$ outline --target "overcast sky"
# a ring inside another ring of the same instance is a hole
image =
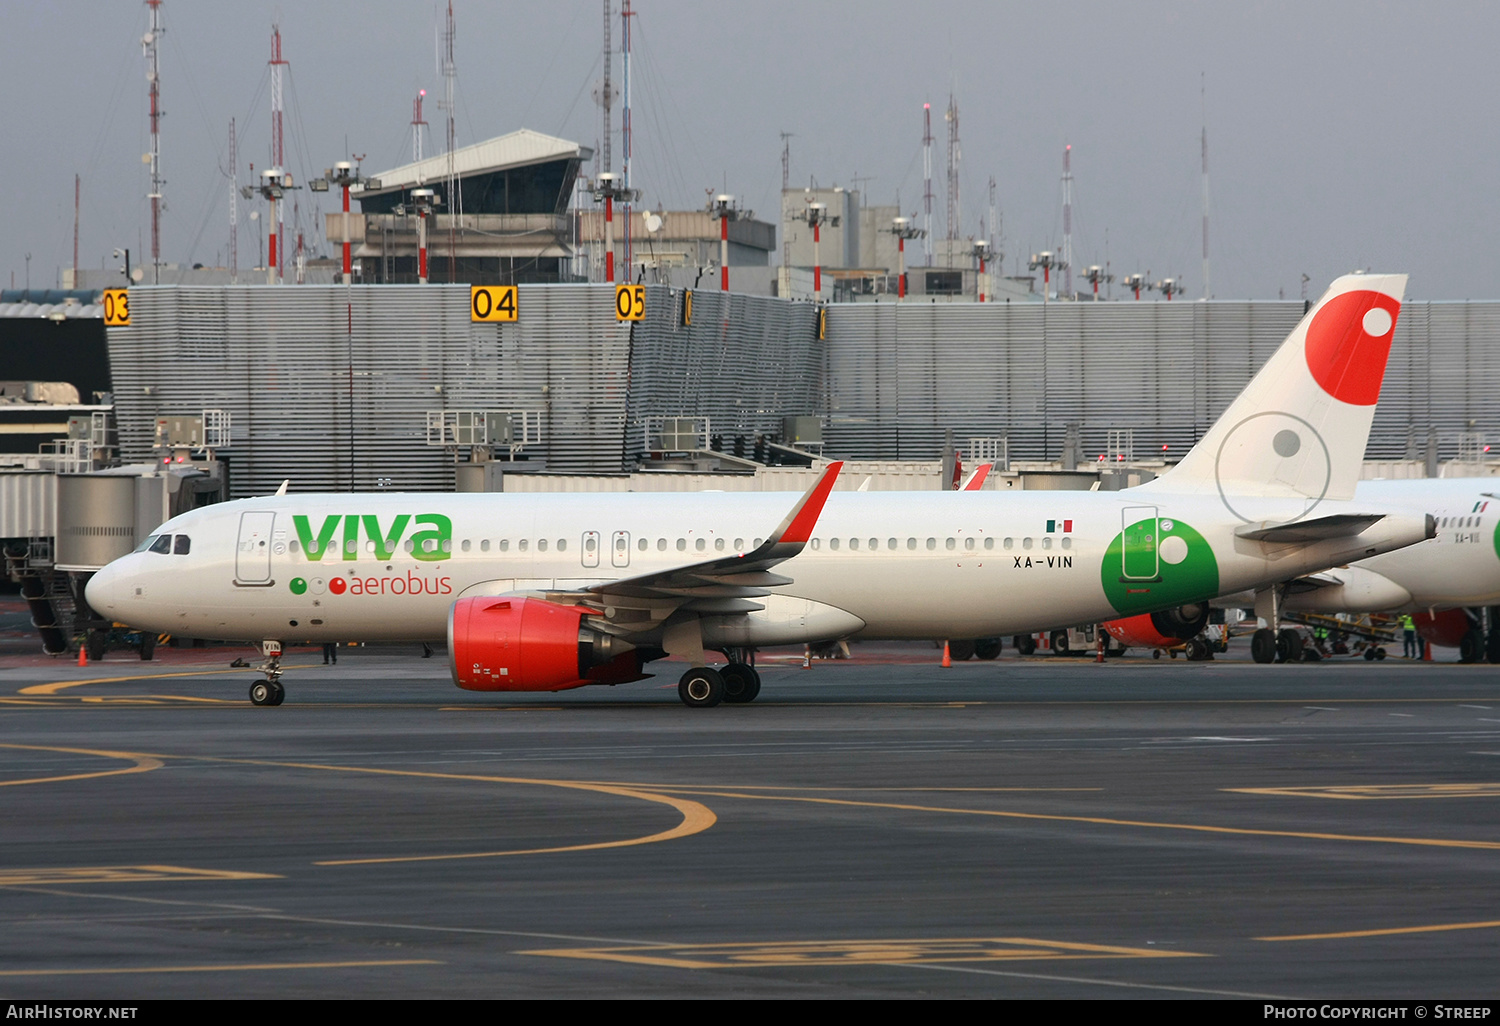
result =
[[[978,235],[996,179],[1007,274],[1035,250],[1060,248],[1063,146],[1073,145],[1075,264],[1109,263],[1116,274],[1181,275],[1191,298],[1202,294],[1200,136],[1206,120],[1209,141],[1212,293],[1219,298],[1293,298],[1354,267],[1410,272],[1412,299],[1500,297],[1493,250],[1500,213],[1500,148],[1496,132],[1500,8],[1493,4],[1384,2],[1026,3],[769,0],[736,4],[637,0],[632,61],[635,144],[632,178],[651,206],[702,207],[707,189],[727,189],[768,221],[777,219],[782,131],[791,132],[792,184],[859,185],[870,202],[921,211],[923,102],[934,105],[934,226],[942,233],[947,136],[942,114],[952,90],[960,110],[962,235]],[[364,153],[367,173],[409,162],[412,98],[425,87],[433,153],[443,137],[435,38],[442,14],[433,0],[271,5],[165,1],[162,65],[163,260],[228,264],[228,120],[239,122],[241,183],[270,156],[268,60],[272,20],[279,17],[287,61],[285,144],[299,179],[350,153]],[[32,285],[49,287],[72,261],[74,175],[82,175],[80,264],[97,268],[115,247],[150,248],[147,91],[140,41],[149,16],[138,0],[0,0],[0,78],[5,94],[0,171],[9,195],[0,208],[0,284]],[[602,0],[554,0],[548,4],[456,1],[459,145],[526,128],[595,146],[602,126],[590,89],[601,75]],[[257,234],[241,201],[239,266],[257,262]]]

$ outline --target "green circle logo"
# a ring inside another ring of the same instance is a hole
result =
[[[1202,535],[1184,522],[1166,517],[1152,517],[1136,521],[1115,537],[1106,550],[1101,571],[1101,583],[1108,601],[1121,614],[1133,614],[1171,607],[1182,603],[1207,600],[1219,593],[1219,571],[1212,547]]]
[[[300,577],[295,577],[289,583],[289,587],[293,594],[302,595],[307,591],[308,585],[306,580]]]

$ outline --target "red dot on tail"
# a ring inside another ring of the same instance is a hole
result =
[[[1374,405],[1378,399],[1401,303],[1386,294],[1368,290],[1360,290],[1337,295],[1318,309],[1308,329],[1304,353],[1310,372],[1321,388],[1336,399],[1354,405]]]

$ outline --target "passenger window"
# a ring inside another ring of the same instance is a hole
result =
[[[408,538],[404,543],[404,550],[408,553],[412,553],[414,550],[414,541]]]
[[[907,540],[907,550],[915,550],[917,547],[917,539],[913,537],[909,537]]]
[[[548,545],[548,540],[544,538],[538,540],[537,548],[539,552],[543,552],[547,551]]]
[[[895,552],[898,548],[898,540],[893,537],[888,539],[888,549]]]
[[[159,535],[156,539],[149,547],[149,551],[160,554],[167,554],[171,552],[172,535]]]
[[[585,550],[590,553],[594,552],[596,549],[596,539],[590,535],[585,541]]]
[[[664,537],[657,540],[657,551],[666,551],[668,542]]]
[[[522,552],[527,552],[529,545],[529,539],[522,539],[518,540],[518,550]]]
[[[461,548],[463,552],[467,552],[471,551],[471,541],[468,539],[464,539],[461,544]]]
[[[1027,537],[1022,540],[1022,548],[1029,551],[1033,545],[1033,538]]]
[[[821,539],[814,537],[810,542],[811,547],[815,550],[819,550],[821,546]]]
[[[557,551],[566,551],[566,544],[567,544],[565,539],[559,539],[557,542]]]
[[[1068,536],[1064,536],[1061,540],[1061,548],[1066,550],[1072,548],[1072,539]]]
[[[929,537],[926,542],[926,546],[929,551],[935,550],[937,543],[935,538]]]
[[[480,548],[481,552],[489,552],[491,543],[489,539],[482,539],[480,543]]]
[[[649,544],[648,540],[643,537],[638,540],[638,550],[644,552],[648,550]]]
[[[976,540],[972,537],[967,537],[964,541],[964,546],[967,551],[973,551],[976,546]]]
[[[725,548],[725,539],[721,537],[715,539],[714,546],[717,551],[723,551]]]
[[[191,542],[189,536],[185,535],[176,535],[174,543],[174,554],[189,554]]]
[[[300,549],[300,543],[295,540],[289,542],[289,551],[296,554]]]
[[[989,536],[984,539],[984,548],[988,550],[993,550],[994,546],[994,540],[993,536]]]
[[[879,542],[878,538],[870,538],[868,547],[870,551],[878,551],[879,547]]]
[[[831,550],[836,551],[840,549],[840,539],[836,537],[829,539],[829,546]]]
[[[852,551],[858,551],[860,546],[860,542],[858,538],[851,538],[849,541],[849,546]]]
[[[453,544],[451,539],[443,539],[441,542],[441,550],[446,553],[451,553],[453,549]]]
[[[753,547],[757,549],[763,544],[763,539],[759,538],[754,539]]]
[[[744,541],[741,537],[734,540],[734,547],[735,551],[743,551],[744,547]]]
[[[697,551],[701,552],[705,550],[706,546],[706,540],[701,537],[695,540],[695,547]]]
[[[499,542],[499,551],[505,552],[509,550],[509,539],[501,539]]]
[[[956,548],[956,541],[953,537],[946,538],[945,545],[946,549],[951,551]]]
[[[1014,546],[1014,539],[1011,537],[1006,537],[1003,542],[1003,548],[1006,550],[1011,550]]]
[[[352,556],[357,553],[357,541],[354,539],[349,539],[344,542],[344,551]]]
[[[678,538],[676,544],[677,551],[686,551],[687,545],[687,541],[683,538]]]
[[[1041,546],[1044,550],[1052,548],[1052,537],[1043,537],[1041,540]]]

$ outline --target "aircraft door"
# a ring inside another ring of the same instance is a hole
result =
[[[1159,578],[1159,555],[1158,551],[1159,529],[1158,509],[1154,506],[1133,506],[1122,509],[1122,578],[1126,580],[1149,581]]]
[[[600,560],[599,548],[600,544],[600,536],[598,531],[585,531],[582,536],[581,557],[582,567],[598,567]]]
[[[630,556],[630,539],[629,532],[617,531],[612,534],[611,548],[612,556],[612,565],[618,568],[628,567]]]
[[[241,514],[236,557],[236,583],[244,585],[269,585],[273,583],[271,579],[271,542],[275,516],[274,512],[252,511]]]

